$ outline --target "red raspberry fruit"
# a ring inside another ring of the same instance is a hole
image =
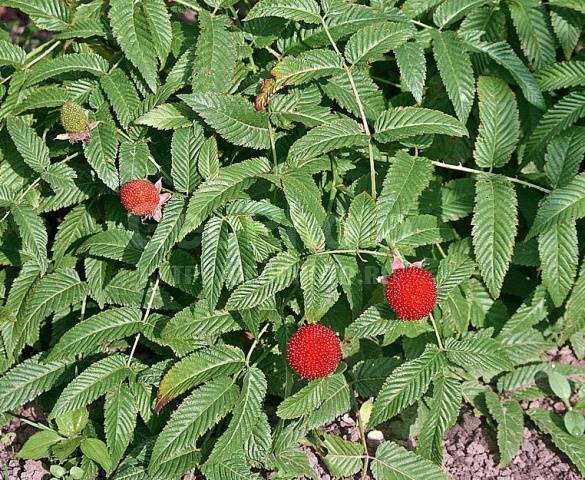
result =
[[[124,184],[120,189],[120,197],[122,205],[131,213],[147,218],[152,218],[159,222],[162,216],[161,209],[162,205],[170,198],[170,194],[166,193],[161,194],[161,184],[160,180],[155,184],[147,180],[131,180]]]
[[[288,362],[291,368],[303,378],[310,380],[326,377],[335,371],[341,359],[342,354],[340,342],[335,332],[328,328],[320,324],[307,324],[298,329],[288,342],[287,351]]]
[[[435,305],[437,294],[436,284],[434,279],[430,272],[421,267],[413,266],[397,269],[387,279],[385,289],[385,294],[387,301],[400,320],[419,320],[429,315]]]

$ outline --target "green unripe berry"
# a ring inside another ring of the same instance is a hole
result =
[[[87,127],[88,123],[86,111],[82,106],[74,102],[69,101],[64,103],[61,109],[61,123],[66,132],[73,133],[82,133]]]

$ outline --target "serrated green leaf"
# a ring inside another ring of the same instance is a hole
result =
[[[550,10],[550,17],[551,25],[556,37],[562,48],[564,55],[567,60],[571,59],[572,54],[578,43],[581,32],[580,28],[578,26],[574,25],[570,14],[567,15],[568,11],[563,13]]]
[[[437,301],[439,305],[446,301],[454,289],[470,278],[475,270],[476,266],[475,262],[466,255],[456,254],[452,254],[441,260],[435,279],[437,286]]]
[[[152,170],[152,166],[149,162],[150,153],[148,143],[144,140],[138,140],[135,142],[124,140],[120,142],[119,151],[119,165],[120,183],[123,184],[130,180],[146,178]]]
[[[19,233],[23,243],[22,247],[24,252],[31,256],[44,274],[48,266],[47,253],[47,249],[48,238],[46,228],[41,217],[36,214],[28,204],[17,205],[12,207],[11,212],[13,218],[18,227]]]
[[[539,244],[540,262],[542,270],[542,280],[556,307],[561,306],[572,286],[577,272],[578,260],[578,246],[576,225],[574,221],[567,221],[554,224],[539,235]]]
[[[244,376],[240,397],[233,411],[230,423],[226,431],[221,436],[216,443],[210,456],[206,463],[219,463],[231,453],[236,452],[244,447],[247,440],[251,435],[253,427],[262,411],[262,407],[267,388],[267,382],[264,374],[258,367],[250,367]]]
[[[141,313],[138,308],[123,308],[108,309],[80,322],[66,332],[51,350],[47,358],[50,362],[63,359],[75,359],[76,355],[83,355],[96,352],[103,345],[139,333],[145,326],[141,318]]]
[[[490,43],[482,40],[476,36],[470,36],[465,39],[465,43],[476,52],[484,53],[501,66],[508,70],[521,89],[526,99],[532,104],[541,109],[545,108],[544,100],[541,92],[535,79],[528,69],[517,55],[512,49],[508,43],[504,42]]]
[[[314,128],[294,143],[291,147],[288,154],[288,161],[291,165],[298,166],[304,164],[309,160],[313,159],[337,149],[348,147],[363,147],[367,145],[368,141],[368,137],[364,133],[357,122],[348,118],[343,118],[319,126]]]
[[[342,248],[350,248],[354,249],[367,248],[375,246],[377,238],[376,211],[375,203],[368,193],[363,192],[354,198],[349,208],[347,217],[343,224],[343,236],[341,242]]]
[[[516,400],[512,399],[504,401],[500,400],[499,396],[491,391],[485,391],[485,398],[486,404],[491,415],[497,423],[497,438],[498,448],[500,455],[500,460],[499,465],[504,466],[511,462],[516,455],[522,442],[524,425],[522,408]]]
[[[220,345],[196,352],[177,363],[166,373],[160,383],[157,395],[156,411],[160,411],[166,404],[189,389],[214,378],[233,374],[239,371],[245,362],[243,352],[234,346]]]
[[[540,87],[545,91],[550,91],[560,89],[579,87],[585,86],[585,61],[569,61],[556,63],[547,66],[537,71],[535,75]]]
[[[552,139],[548,145],[545,157],[544,171],[549,181],[550,185],[554,188],[565,186],[578,174],[581,162],[585,153],[585,129],[578,127],[573,127]]]
[[[265,149],[270,147],[270,137],[268,127],[268,118],[265,112],[255,111],[250,103],[242,97],[231,95],[222,95],[209,92],[207,93],[197,93],[179,96],[185,103],[202,116],[206,123],[225,139],[235,145],[248,147],[256,149]]]
[[[118,143],[115,125],[111,122],[101,122],[91,131],[91,139],[89,143],[84,145],[84,153],[87,160],[102,181],[110,188],[116,191],[119,186],[119,177],[115,162],[118,147]]]
[[[211,180],[216,179],[219,174],[220,165],[219,164],[219,156],[217,142],[214,136],[205,140],[201,146],[198,157],[197,165],[199,173],[207,180]]]
[[[497,341],[488,337],[476,335],[471,335],[459,341],[452,338],[448,338],[445,343],[445,351],[449,359],[464,368],[477,368],[485,370],[498,370],[496,371],[510,370],[512,366],[510,361]]]
[[[99,77],[107,72],[109,67],[108,63],[103,57],[93,54],[75,53],[58,56],[35,65],[29,70],[22,88],[30,87],[52,78],[66,73],[83,71]]]
[[[426,78],[426,61],[422,45],[418,42],[410,42],[403,45],[396,50],[395,55],[400,72],[401,78],[404,82],[415,99],[418,104],[422,102]]]
[[[140,125],[147,125],[162,130],[168,130],[185,127],[189,127],[192,123],[192,118],[194,115],[191,109],[182,103],[170,103],[157,106],[152,110],[142,115],[133,122]]]
[[[408,24],[388,22],[375,25],[365,27],[354,34],[348,41],[345,48],[345,56],[348,62],[352,64],[356,64],[379,60],[388,51],[397,49],[409,40],[416,31]]]
[[[157,75],[156,52],[148,22],[141,3],[137,4],[132,0],[111,0],[109,13],[108,15],[113,34],[125,55],[141,74],[151,90],[155,93],[157,84]]]
[[[555,62],[554,42],[547,23],[545,12],[540,0],[513,0],[509,2],[510,14],[523,49],[529,61],[538,69]]]
[[[255,278],[257,274],[256,262],[251,239],[246,231],[241,230],[235,233],[230,233],[227,250],[227,264],[226,268],[230,275],[225,277],[226,287],[230,289],[248,280]]]
[[[41,394],[49,390],[54,387],[67,381],[72,377],[72,370],[67,367],[67,363],[62,361],[44,362],[40,362],[38,356],[36,356],[22,362],[6,373],[0,379],[0,411],[5,412],[10,411],[25,404],[35,399]]]
[[[145,19],[148,25],[148,31],[151,36],[152,42],[157,55],[160,61],[161,66],[165,65],[167,58],[171,51],[173,34],[170,15],[167,10],[164,0],[142,0],[141,4]]]
[[[309,23],[319,24],[321,20],[320,13],[320,9],[318,3],[313,0],[262,0],[255,5],[249,12],[246,17],[247,21],[257,18],[268,17],[280,17],[289,20],[294,20]]]
[[[33,344],[38,340],[40,328],[44,319],[52,313],[60,310],[83,299],[87,292],[87,285],[80,280],[76,271],[69,268],[62,268],[42,278],[28,297],[26,310],[15,326],[15,335],[17,339],[15,343],[15,353],[19,353],[22,347]]]
[[[201,269],[203,283],[203,287],[208,303],[210,309],[214,309],[217,303],[226,274],[228,238],[228,226],[221,218],[213,217],[207,223],[203,231],[202,238],[202,246]]]
[[[561,418],[555,413],[539,409],[530,409],[526,412],[530,418],[542,431],[550,436],[554,444],[569,457],[582,475],[585,475],[585,439],[582,437],[576,437],[571,435],[564,430]]]
[[[126,364],[126,357],[122,355],[114,355],[105,358],[94,363],[82,372],[72,381],[65,388],[59,397],[51,412],[50,417],[55,418],[60,415],[85,406],[91,403],[108,392],[115,386],[119,385],[128,376],[133,373]]]
[[[226,307],[229,310],[249,309],[257,306],[270,299],[278,292],[289,286],[296,278],[298,273],[300,260],[297,254],[290,252],[282,252],[271,259],[266,266],[260,276],[244,283],[237,288],[232,294],[228,300]]]
[[[33,21],[39,28],[54,31],[58,31],[67,28],[69,19],[69,12],[67,4],[60,0],[3,0],[3,6],[15,8],[20,10],[30,16]]]
[[[171,144],[171,151],[172,159],[171,174],[173,178],[173,183],[176,190],[186,194],[192,193],[200,182],[200,177],[197,171],[197,162],[198,154],[204,142],[203,130],[198,124],[194,123],[190,128],[180,128],[174,131]]]
[[[337,477],[345,477],[355,475],[362,467],[364,454],[362,444],[348,441],[334,435],[324,434],[323,445],[327,450],[327,453],[323,459],[329,473]]]
[[[538,124],[530,136],[526,144],[527,154],[529,157],[537,154],[543,149],[544,145],[554,137],[570,127],[585,116],[585,94],[581,91],[573,91],[562,98],[545,113],[541,118]]]
[[[195,304],[182,310],[169,320],[163,327],[160,334],[162,338],[192,340],[203,339],[208,338],[212,340],[223,333],[240,329],[239,325],[231,315],[224,311],[210,311],[206,301],[202,300]]]
[[[292,85],[299,85],[320,78],[342,73],[345,73],[343,67],[343,58],[338,54],[330,50],[312,50],[303,53],[296,57],[286,56],[273,68],[271,72],[276,82],[276,86],[280,87]]]
[[[376,120],[374,138],[383,143],[396,141],[417,135],[430,134],[439,134],[453,136],[467,136],[468,134],[464,125],[452,117],[442,112],[425,108],[409,107],[400,107],[387,110]]]
[[[433,21],[441,30],[456,22],[468,14],[468,13],[481,6],[489,3],[489,0],[447,0],[436,8],[433,14]]]
[[[19,66],[23,64],[26,54],[26,52],[19,46],[8,41],[4,40],[0,40],[0,65],[5,66],[3,65]]]
[[[45,143],[32,127],[30,127],[21,117],[9,117],[6,122],[9,133],[18,151],[27,165],[32,168],[35,172],[40,173],[44,172],[50,166],[49,150]]]
[[[390,419],[421,398],[426,391],[434,375],[441,369],[445,362],[443,353],[430,344],[423,354],[413,360],[404,363],[393,371],[391,375],[385,381],[375,402],[369,424],[373,426]]]
[[[179,238],[184,238],[187,234],[194,230],[216,209],[239,195],[239,193],[252,183],[253,178],[270,170],[269,162],[264,158],[257,159],[252,159],[220,169],[219,174],[217,178],[211,179],[201,184],[194,193],[191,198],[185,216],[185,223]]]
[[[328,381],[326,376],[326,378],[315,380],[310,382],[294,394],[284,399],[277,408],[277,415],[283,419],[291,419],[300,417],[309,413],[319,407],[324,401],[324,395],[327,390]]]
[[[105,92],[112,107],[122,127],[127,128],[135,118],[140,105],[140,100],[134,86],[123,71],[119,68],[116,68],[108,74],[101,77],[100,84]]]
[[[402,151],[398,151],[384,181],[381,193],[377,203],[378,239],[384,238],[402,221],[405,216],[416,203],[420,195],[429,183],[433,172],[433,167],[430,161],[424,158],[413,157]]]
[[[475,81],[471,61],[464,45],[455,33],[450,31],[442,32],[432,30],[434,56],[444,85],[458,117],[462,123],[466,123],[473,104],[475,93]]]
[[[517,202],[515,190],[511,182],[502,176],[481,176],[476,183],[476,195],[474,212],[472,236],[475,255],[485,283],[494,299],[498,297],[512,257],[517,228]]]
[[[314,198],[306,194],[306,191],[294,188],[294,184],[285,183],[285,194],[289,209],[289,214],[293,224],[301,239],[305,245],[310,251],[315,252],[322,251],[325,247],[325,235],[322,228],[321,215],[323,209],[320,203],[315,201]]]
[[[576,220],[585,216],[585,172],[575,177],[565,186],[554,190],[544,199],[540,205],[535,219],[527,237],[531,238],[544,231],[548,228],[556,223],[573,220]]]
[[[418,439],[417,454],[432,461],[437,464],[441,464],[443,456],[443,438],[448,428],[452,426],[456,421],[461,407],[462,396],[461,385],[457,380],[443,376],[433,382],[433,398],[429,405],[429,412],[423,423]]]
[[[478,89],[480,120],[480,125],[474,151],[474,158],[478,166],[488,168],[504,166],[510,159],[517,145],[520,134],[520,123],[518,110],[514,94],[504,81],[491,77],[480,77],[478,81]]]
[[[238,398],[238,390],[233,381],[227,378],[220,378],[204,385],[193,391],[179,406],[158,436],[150,459],[149,472],[152,478],[165,478],[179,476],[195,465],[199,457],[199,453],[196,446],[197,439],[206,431],[211,428],[232,409]]]
[[[160,266],[170,252],[172,246],[176,243],[184,220],[183,213],[185,203],[185,199],[176,193],[163,207],[163,212],[162,219],[152,237],[145,247],[139,260],[136,266],[138,273],[144,277],[148,277],[154,270]]]
[[[108,451],[115,466],[123,457],[126,450],[133,438],[136,425],[136,418],[138,411],[135,399],[131,391],[127,385],[120,385],[106,396],[104,411],[105,429]]]
[[[337,290],[338,286],[334,262],[330,255],[311,255],[306,259],[301,268],[300,273],[300,282],[303,293],[305,317],[311,322],[318,322],[336,302],[339,298],[339,294]]]
[[[447,480],[447,476],[440,467],[394,443],[390,442],[384,442],[378,448],[376,452],[376,456],[372,461],[371,467],[375,480],[411,480],[424,478],[426,480]]]
[[[199,17],[200,34],[196,45],[192,85],[193,91],[198,92],[228,93],[230,88],[237,58],[236,49],[231,36],[226,27],[229,23],[226,17],[220,16],[213,16],[203,9]]]

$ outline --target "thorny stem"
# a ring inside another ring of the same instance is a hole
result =
[[[506,178],[510,181],[527,187],[533,188],[540,191],[548,194],[552,191],[540,186],[517,178],[479,170],[474,169],[462,166],[463,165],[453,165],[441,162],[436,161],[432,161],[432,164],[438,167],[448,169],[470,173],[475,174],[494,175],[498,175],[502,176]]]
[[[146,323],[151,310],[154,299],[155,294],[159,284],[160,279],[161,278],[157,277],[152,290],[147,307],[147,308],[142,320],[142,323]],[[139,333],[135,336],[135,340],[130,353],[129,357],[127,361],[127,366],[130,366],[131,362],[136,350],[141,334]]]
[[[35,188],[41,182],[41,177],[39,177],[23,191],[15,201],[16,204],[20,203],[20,201],[24,199],[28,192]],[[78,156],[80,153],[75,153],[66,157],[60,161],[55,163],[59,164],[64,163]],[[10,214],[10,210],[7,210],[0,220],[0,222],[4,221],[8,216]]]
[[[447,256],[444,250],[440,244],[441,243],[437,243],[436,246],[443,258],[446,258]]]
[[[193,10],[199,12],[203,9],[193,4],[186,2],[182,0],[173,0],[178,4],[184,6]]]
[[[370,460],[366,439],[366,426],[363,421],[360,414],[359,409],[357,412],[358,427],[361,441],[364,452],[364,461],[361,476],[361,480],[365,480],[367,478],[367,474],[369,465],[369,458]]]
[[[424,29],[429,29],[433,30],[435,28],[431,26],[424,23],[420,22],[416,20],[412,20],[411,18],[410,22],[421,27],[426,28]]]
[[[42,45],[44,48],[49,45],[51,46],[40,55],[24,65],[23,64],[22,70],[26,70],[44,58],[56,48],[60,45],[60,41],[56,40],[52,45],[51,44],[51,42]],[[9,75],[0,82],[0,85],[8,81],[13,75]],[[31,54],[35,52],[34,49]],[[39,49],[40,52],[43,49]]]
[[[323,17],[321,17],[321,24],[334,50],[341,58],[343,67],[350,83],[360,114],[364,132],[368,137],[368,147],[370,170],[371,192],[372,198],[376,200],[376,174],[371,134],[363,105],[355,84],[353,76],[350,68],[345,61],[343,56],[339,50],[329,30]]]
[[[429,318],[434,330],[437,340],[438,345],[440,350],[444,350],[444,347],[438,330],[434,317],[432,313],[429,313]]]
[[[251,356],[258,344],[260,339],[268,329],[270,325],[268,322],[259,333],[257,337],[255,338],[253,343],[246,357],[245,361],[248,366],[250,361]]]
[[[32,421],[16,413],[11,411],[12,412],[9,412],[11,416],[18,419],[24,423],[40,430],[53,431],[51,428],[41,423]]]
[[[273,160],[275,169],[278,165],[277,155],[275,142],[274,133],[271,121],[269,116],[268,119],[268,130],[271,147],[271,149]]]
[[[381,252],[369,250],[357,249],[341,249],[337,250],[331,250],[316,252],[315,255],[319,255],[342,254],[366,254],[376,256],[384,257],[388,257],[388,254]]]
[[[331,168],[332,172],[332,177],[330,194],[327,209],[327,213],[331,213],[336,195],[337,191],[337,185],[338,177],[337,168],[337,164],[334,157],[330,155]]]

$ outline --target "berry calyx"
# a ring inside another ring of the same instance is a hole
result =
[[[161,193],[162,184],[160,180],[154,184],[148,180],[139,179],[135,180],[131,180],[122,185],[119,192],[122,205],[131,213],[146,218],[151,218],[158,222],[162,219],[162,205],[167,202],[170,197],[169,193]]]
[[[408,266],[404,266],[401,261],[395,259],[393,273],[387,277],[383,277],[382,283],[385,283],[385,295],[388,303],[399,319],[404,320],[419,320],[428,316],[432,311],[435,305],[437,297],[437,290],[435,281],[431,273],[418,263]]]
[[[307,324],[298,329],[288,342],[287,349],[287,359],[290,366],[297,374],[306,379],[311,380],[326,377],[335,371],[341,360],[342,355],[340,342],[335,332],[321,324]]]
[[[88,127],[88,120],[86,111],[82,106],[74,102],[68,101],[62,105],[60,116],[61,123],[65,131],[69,133],[83,133]]]

